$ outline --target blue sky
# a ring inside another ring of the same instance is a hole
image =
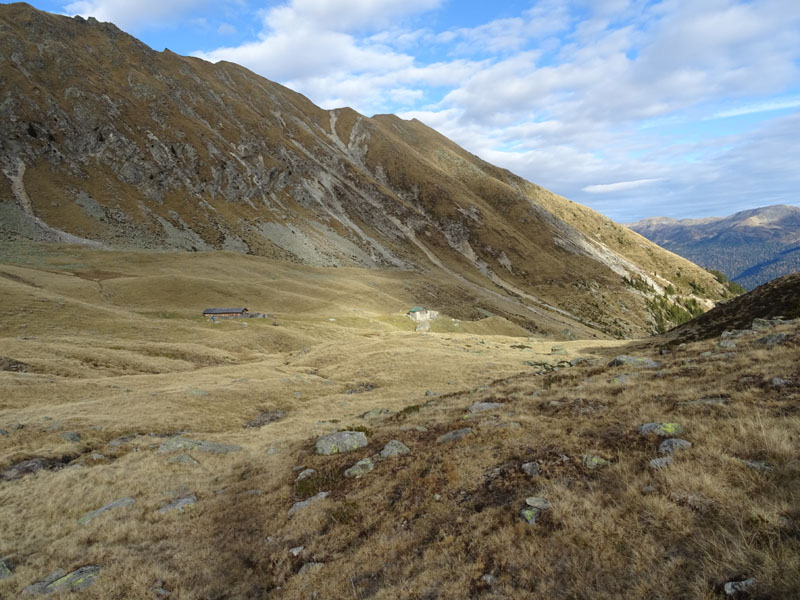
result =
[[[622,223],[658,214],[677,218],[727,215],[740,210],[777,203],[800,205],[800,2],[796,0],[553,0],[500,2],[440,0],[103,0],[34,0],[32,5],[52,12],[90,16],[113,22],[159,51],[165,48],[211,60],[231,60],[297,90],[325,108],[350,106],[367,115],[388,112],[422,120],[476,154],[568,198],[591,207]]]

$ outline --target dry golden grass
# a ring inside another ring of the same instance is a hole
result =
[[[0,451],[0,470],[34,456],[67,461],[68,467],[0,482],[0,557],[10,556],[16,567],[12,577],[0,581],[0,598],[15,598],[28,585],[59,569],[102,564],[102,574],[80,597],[109,599],[154,598],[158,581],[177,599],[270,598],[718,598],[718,585],[735,578],[757,577],[757,598],[795,598],[800,592],[800,373],[797,340],[768,349],[754,343],[759,334],[737,339],[736,356],[716,356],[715,340],[692,343],[657,357],[656,341],[636,346],[636,353],[664,361],[660,369],[606,368],[609,357],[627,351],[618,343],[508,337],[516,326],[501,320],[436,322],[433,334],[417,335],[401,311],[416,303],[401,274],[297,267],[235,255],[121,254],[62,249],[1,265],[0,298],[0,354],[30,365],[29,372],[0,372]],[[635,433],[638,425],[653,421],[680,422],[694,447],[677,454],[673,465],[657,472],[647,467],[660,442]],[[157,447],[177,431],[197,439],[242,445],[242,452],[217,455],[189,450],[199,465],[174,464]],[[346,428],[366,428],[370,445],[352,453],[325,457],[313,454],[316,436]],[[271,319],[209,323],[196,316],[202,307],[236,303],[274,314]],[[410,455],[376,461],[376,470],[358,479],[344,478],[343,471],[361,458],[374,455],[392,438],[410,446]],[[542,523],[530,527],[518,516],[527,496],[544,496],[553,504]],[[81,515],[128,495],[137,503],[79,525]],[[162,505],[187,493],[195,493],[199,502],[183,514],[157,512]],[[553,363],[578,356],[594,358],[596,362],[552,371],[524,363]],[[286,410],[285,418],[259,428],[242,427],[261,412]],[[321,490],[330,497],[288,517],[292,504]],[[469,426],[473,433],[455,443],[437,444],[439,434]],[[503,408],[471,415],[466,408],[479,400],[504,402]],[[313,467],[320,474],[307,485],[295,485],[298,467]],[[610,461],[604,469],[588,470],[580,462],[587,453]],[[521,472],[520,464],[536,460],[543,471],[536,479]],[[726,397],[723,405],[682,404],[707,397]],[[762,473],[741,461],[765,461],[772,468]],[[364,418],[359,416],[376,407],[395,412]],[[307,562],[325,563],[317,570],[298,573]],[[80,443],[63,440],[65,431],[79,432]],[[793,382],[779,388],[770,383],[775,376]],[[495,585],[481,580],[484,573],[497,577]],[[613,380],[626,372],[632,376],[625,384]],[[550,354],[553,346],[562,346],[567,354]],[[797,337],[797,326],[779,327]]]

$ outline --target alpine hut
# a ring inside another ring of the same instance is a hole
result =
[[[248,312],[248,308],[206,308],[203,312],[203,316],[207,318],[235,318],[245,316]]]

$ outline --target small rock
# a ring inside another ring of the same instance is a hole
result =
[[[657,488],[655,486],[651,485],[646,485],[642,487],[641,492],[646,495],[653,494],[657,492]]]
[[[92,452],[89,457],[91,460],[96,461],[104,460],[106,456],[102,454],[97,452]]]
[[[0,558],[0,580],[8,578],[12,576],[14,570],[14,566],[11,561],[9,557]]]
[[[734,341],[727,339],[723,340],[722,340],[716,344],[717,347],[723,349],[734,349],[736,348],[736,344]]]
[[[302,574],[317,570],[323,567],[325,563],[311,562],[307,562],[302,566],[298,572],[298,574]]]
[[[81,441],[81,437],[78,433],[69,431],[71,432],[64,432],[60,434],[60,437],[66,441],[76,443]]]
[[[345,477],[359,477],[368,473],[374,469],[374,462],[369,458],[364,458],[346,470],[344,472]]]
[[[43,580],[26,587],[23,591],[23,595],[39,595],[48,594],[56,592],[71,592],[81,590],[90,586],[101,572],[102,567],[95,565],[88,565],[80,568],[66,575],[64,570],[58,570]]]
[[[593,455],[584,455],[582,458],[582,463],[584,467],[588,469],[593,470],[603,467],[607,464],[607,461],[601,457]]]
[[[158,449],[158,453],[164,453],[182,450],[192,450],[216,454],[222,454],[241,451],[242,447],[237,445],[223,444],[180,437],[173,437],[164,441]]]
[[[499,581],[497,577],[493,575],[489,574],[483,574],[480,579],[485,584],[489,586],[495,586]]]
[[[375,408],[360,415],[361,418],[366,419],[371,419],[378,418],[392,414],[393,411],[383,408]]]
[[[501,408],[505,405],[503,403],[493,402],[477,402],[468,408],[469,413],[474,413]]]
[[[245,428],[259,428],[280,420],[286,416],[287,411],[283,410],[275,410],[271,411],[262,411],[253,419],[244,425]]]
[[[64,464],[56,460],[41,458],[34,458],[13,465],[0,473],[0,481],[7,480],[13,480],[18,479],[27,474],[31,474],[41,470],[49,470],[54,471],[63,468]]]
[[[187,454],[181,454],[179,455],[168,459],[167,463],[178,464],[184,464],[194,466],[199,464],[199,462]]]
[[[330,492],[321,492],[316,495],[303,501],[295,502],[292,507],[289,509],[288,514],[290,516],[298,511],[303,509],[316,502],[327,498]]]
[[[266,448],[266,454],[272,456],[272,455],[276,455],[280,453],[279,449],[273,446]]]
[[[308,468],[301,471],[296,478],[296,482],[298,482],[309,478],[316,474],[316,470],[312,468]]]
[[[677,423],[660,423],[654,422],[641,425],[638,429],[638,432],[642,435],[654,434],[660,437],[668,437],[677,434],[679,435],[686,432],[685,431],[684,427]]]
[[[403,455],[410,453],[410,449],[405,444],[398,440],[392,440],[387,443],[381,451],[379,455],[383,458],[387,458]]]
[[[0,436],[8,436],[9,434],[9,432],[8,431],[4,429],[0,429]]]
[[[190,494],[190,495],[179,498],[161,507],[158,511],[160,513],[165,513],[175,511],[183,513],[184,509],[192,507],[197,501],[195,494]]]
[[[538,462],[529,462],[521,465],[521,470],[528,475],[532,477],[539,476],[541,472],[541,468]]]
[[[437,392],[435,392],[432,390],[428,389],[427,391],[426,389],[425,396],[428,397],[437,397],[441,394]]]
[[[691,448],[692,444],[685,440],[677,438],[671,438],[663,441],[660,445],[658,450],[660,454],[672,454],[680,450]]]
[[[167,598],[171,596],[171,592],[165,586],[167,585],[162,581],[158,581],[153,588],[153,592],[157,598]]]
[[[770,380],[770,385],[774,387],[784,387],[790,384],[791,382],[787,380],[783,379],[779,377],[775,377]]]
[[[344,452],[352,451],[367,445],[367,437],[363,432],[357,431],[340,431],[325,435],[317,439],[316,444],[316,454],[329,455]]]
[[[437,443],[443,443],[455,441],[459,440],[464,437],[472,433],[472,428],[464,428],[457,430],[451,431],[442,435],[437,438]]]
[[[758,582],[755,578],[749,578],[742,581],[733,581],[725,583],[723,587],[724,592],[727,596],[734,597],[749,594],[756,587]]]
[[[766,472],[772,470],[772,466],[767,463],[763,461],[753,460],[738,459],[741,463],[747,466],[752,469],[762,472]]]
[[[652,459],[649,463],[650,467],[657,470],[665,468],[673,463],[674,459],[670,456],[665,456],[667,457],[663,457]]]
[[[661,363],[642,357],[635,357],[627,355],[621,355],[616,357],[608,363],[608,367],[625,366],[630,366],[644,368],[660,368]]]
[[[787,339],[789,337],[787,333],[774,333],[763,337],[756,340],[755,343],[761,345],[771,348],[777,345],[783,344]]]
[[[123,498],[111,502],[102,507],[87,513],[78,520],[79,524],[85,525],[100,515],[106,512],[114,509],[127,507],[135,504],[135,499],[128,497]]]
[[[727,397],[710,397],[701,399],[688,401],[679,402],[678,404],[681,406],[716,406],[725,405],[729,402]]]
[[[527,523],[532,525],[537,523],[542,515],[542,514],[551,509],[550,503],[545,498],[537,497],[530,497],[526,499],[526,505],[520,512],[520,514]]]

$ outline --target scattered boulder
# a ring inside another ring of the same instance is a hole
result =
[[[111,502],[102,507],[87,513],[78,520],[79,524],[86,525],[95,518],[108,511],[129,506],[135,504],[135,500],[130,497],[124,497]]]
[[[741,581],[731,581],[724,584],[723,589],[724,592],[727,596],[735,598],[742,597],[753,592],[758,583],[755,578],[749,578]]]
[[[349,395],[365,393],[375,390],[378,386],[376,384],[369,382],[363,382],[352,388],[348,390],[344,393]]]
[[[638,432],[642,435],[654,434],[660,437],[668,437],[685,433],[685,428],[681,425],[677,423],[663,423],[653,422],[651,423],[644,424],[638,427]]]
[[[660,454],[664,454],[666,455],[673,454],[678,451],[691,448],[692,443],[686,440],[675,438],[670,438],[663,441],[660,445],[658,450]]]
[[[599,456],[593,455],[584,455],[582,458],[582,463],[584,467],[590,470],[594,470],[606,466],[608,461]]]
[[[532,477],[540,476],[541,472],[541,468],[538,462],[528,462],[521,465],[521,470],[526,474]]]
[[[456,441],[472,433],[472,428],[464,428],[457,430],[451,431],[442,435],[437,438],[437,443],[444,443]]]
[[[186,438],[178,436],[167,439],[161,445],[158,450],[159,453],[165,453],[183,450],[192,450],[216,454],[222,454],[241,451],[242,447],[237,445],[223,444]]]
[[[17,463],[8,468],[4,471],[0,472],[0,481],[6,480],[7,481],[18,479],[25,475],[35,473],[41,470],[48,470],[53,471],[58,470],[64,467],[64,463],[56,460],[43,458],[34,458]]]
[[[14,566],[11,561],[9,557],[0,558],[0,580],[8,578],[12,576],[14,570]]]
[[[659,470],[665,468],[673,463],[674,459],[670,456],[666,456],[664,457],[656,458],[650,461],[649,464],[652,469]]]
[[[483,574],[480,579],[485,585],[489,586],[493,586],[498,585],[499,581],[497,577],[491,574]]]
[[[381,451],[379,455],[383,458],[388,458],[407,454],[411,452],[409,448],[402,442],[398,440],[392,440],[387,443]]]
[[[526,506],[521,510],[520,514],[527,523],[531,525],[536,524],[541,519],[542,515],[551,509],[551,504],[545,498],[537,497],[528,497],[526,500]]]
[[[717,347],[721,349],[735,349],[736,347],[736,343],[732,340],[728,339],[727,339],[719,341],[716,345]]]
[[[9,432],[8,431],[4,429],[0,429],[0,436],[8,436],[9,434]]]
[[[29,370],[30,366],[24,363],[11,358],[7,357],[0,356],[0,371],[19,372],[26,372]]]
[[[289,552],[293,557],[297,557],[301,555],[304,549],[304,546],[300,546],[294,547],[289,550]]]
[[[70,442],[77,443],[81,441],[81,435],[76,432],[68,431],[70,432],[64,432],[60,434],[60,437],[66,441]]]
[[[318,472],[312,468],[308,468],[301,471],[296,478],[296,482],[298,482],[310,478]]]
[[[158,511],[160,513],[164,513],[176,511],[182,513],[184,512],[186,508],[190,508],[196,504],[197,498],[195,494],[190,494],[177,499],[161,507]]]
[[[284,410],[275,410],[271,411],[262,411],[253,419],[247,422],[244,426],[246,428],[259,428],[271,423],[278,421],[285,417],[288,412]]]
[[[784,387],[791,384],[791,381],[786,380],[779,377],[775,377],[770,380],[770,385],[773,387]]]
[[[344,471],[344,476],[350,478],[359,477],[372,471],[375,466],[371,458],[365,458],[360,460],[352,466]]]
[[[393,412],[392,410],[384,408],[373,408],[359,416],[364,419],[369,419],[378,418],[392,414]]]
[[[610,367],[625,366],[629,366],[643,368],[657,368],[661,367],[661,363],[644,357],[635,357],[627,355],[619,355],[607,364]]]
[[[320,492],[314,496],[305,500],[294,503],[292,507],[289,509],[288,514],[290,516],[299,511],[315,503],[328,497],[331,492]]]
[[[788,339],[789,335],[786,333],[774,333],[763,337],[756,340],[755,343],[761,345],[771,348],[777,345],[783,344]]]
[[[502,407],[505,405],[503,403],[495,402],[477,402],[468,408],[469,413],[474,413],[497,409]]]
[[[754,460],[738,459],[741,463],[750,468],[760,472],[764,472],[771,471],[773,467],[768,463],[764,461]]]
[[[364,432],[358,431],[338,431],[322,436],[316,440],[316,454],[328,455],[352,451],[363,447],[367,445],[367,438]]]
[[[72,592],[84,589],[91,585],[101,572],[102,567],[95,565],[89,565],[68,573],[63,570],[57,570],[45,579],[26,587],[23,591],[23,595],[43,595],[58,592]]]

